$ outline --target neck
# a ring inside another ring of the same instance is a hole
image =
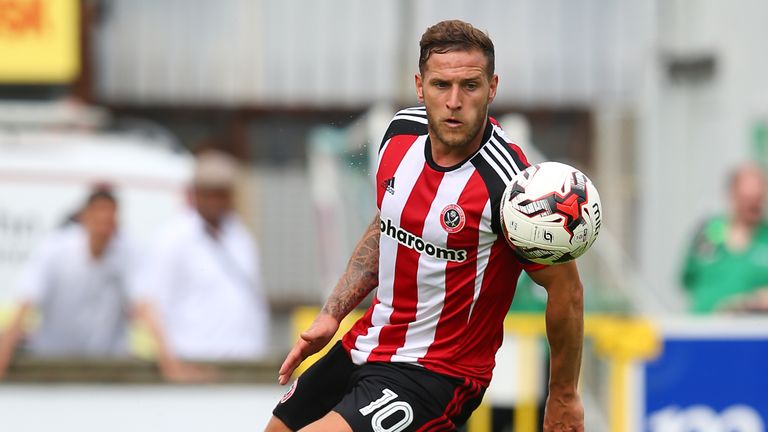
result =
[[[217,239],[218,239],[220,233],[220,229],[218,225],[213,225],[211,224],[206,222],[205,226],[205,230],[212,238]]]
[[[738,219],[734,219],[731,223],[727,238],[727,245],[729,249],[736,251],[744,250],[751,242],[756,224],[746,221]]]
[[[738,218],[733,218],[731,221],[731,225],[740,229],[745,230],[752,231],[760,224],[759,220],[755,221]]]
[[[482,144],[482,140],[488,122],[487,118],[478,132],[467,144],[459,146],[453,146],[445,144],[437,138],[437,134],[430,132],[429,134],[431,142],[431,149],[433,161],[440,166],[449,167],[457,164],[463,161],[478,150]]]
[[[204,227],[205,230],[212,238],[217,239],[221,231],[221,219],[209,218],[203,217]]]
[[[97,259],[101,258],[105,251],[109,240],[109,238],[104,239],[91,236],[89,238],[89,248],[92,258]]]

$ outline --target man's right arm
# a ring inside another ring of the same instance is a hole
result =
[[[304,359],[322,349],[333,337],[338,329],[340,323],[378,284],[380,230],[379,225],[380,219],[378,213],[366,230],[353,252],[346,269],[322,309],[309,329],[301,334],[300,338],[286,358],[279,372],[279,384],[286,384],[293,372]]]

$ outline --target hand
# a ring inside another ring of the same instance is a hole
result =
[[[196,365],[174,360],[161,366],[161,372],[163,376],[167,381],[177,383],[185,383],[189,384],[196,383],[211,383],[217,381],[218,377],[218,373],[216,369],[210,366]]]
[[[278,380],[279,384],[283,385],[287,383],[296,368],[308,357],[316,353],[326,346],[333,337],[338,329],[339,323],[336,319],[330,315],[321,312],[316,318],[310,327],[304,332],[300,334],[300,338],[288,354],[279,371],[279,376]]]
[[[566,394],[562,394],[551,392],[547,400],[544,417],[544,432],[584,432],[584,412],[582,403],[580,397],[576,393]]]

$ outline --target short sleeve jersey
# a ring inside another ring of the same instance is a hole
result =
[[[502,341],[504,319],[513,298],[517,279],[522,270],[534,271],[544,267],[518,259],[500,233],[499,210],[501,195],[513,176],[529,165],[520,148],[509,141],[496,121],[489,117],[484,130],[481,147],[465,160],[452,167],[441,167],[433,161],[425,108],[418,107],[402,110],[395,115],[379,149],[376,183],[377,205],[380,211],[380,245],[379,284],[373,303],[364,315],[343,338],[343,343],[356,365],[368,362],[402,362],[419,365],[439,373],[469,379],[485,387],[490,382],[496,352]]]
[[[143,295],[157,305],[170,348],[181,358],[189,360],[248,360],[262,357],[269,345],[268,341],[270,317],[263,290],[257,245],[239,218],[232,214],[222,220],[217,238],[210,235],[202,218],[197,212],[190,209],[171,221],[159,237],[138,279]]]
[[[17,300],[36,304],[41,314],[41,322],[30,337],[29,349],[36,356],[80,356],[107,357],[128,355],[127,333],[129,321],[129,310],[133,295],[130,280],[135,272],[135,250],[131,243],[119,235],[115,236],[99,259],[92,258],[88,243],[88,235],[81,225],[73,223],[53,233],[35,253],[24,267],[17,289]]]
[[[709,218],[698,231],[688,252],[682,276],[684,286],[690,291],[692,312],[699,314],[706,314],[715,312],[730,300],[743,295],[747,295],[762,287],[768,286],[768,224],[762,221],[756,228],[749,246],[742,251],[732,251],[727,246],[728,220],[725,216]]]

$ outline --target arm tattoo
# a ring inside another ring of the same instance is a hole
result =
[[[340,321],[366,297],[378,284],[380,231],[379,226],[379,219],[378,215],[367,229],[355,248],[345,270],[323,308],[323,312],[327,313]]]

